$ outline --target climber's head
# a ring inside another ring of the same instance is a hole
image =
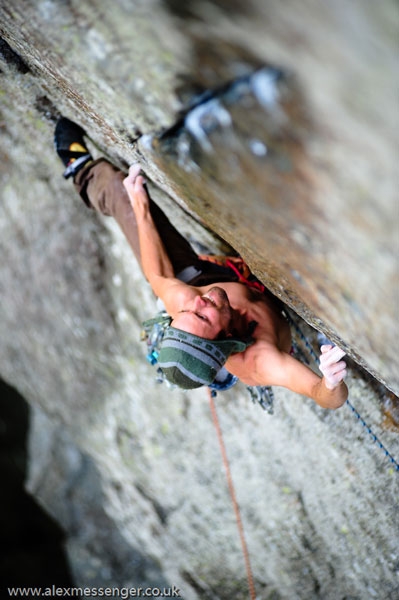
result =
[[[232,335],[236,318],[236,311],[231,307],[228,296],[223,288],[215,286],[208,290],[205,294],[196,293],[191,289],[190,296],[186,296],[184,303],[174,316],[173,321],[174,327],[201,337],[209,339],[224,339]]]
[[[173,320],[169,317],[158,353],[158,363],[168,381],[184,389],[190,389],[211,384],[231,354],[244,351],[252,342],[248,335],[244,336],[244,330],[239,313],[231,307],[227,294],[223,289],[215,286],[202,295],[197,293],[185,299],[184,305],[174,316]]]
[[[192,389],[211,384],[231,354],[244,351],[251,344],[253,340],[242,341],[231,337],[221,340],[211,340],[174,327],[169,325],[166,330],[159,349],[158,362],[166,379],[171,383],[185,389]]]

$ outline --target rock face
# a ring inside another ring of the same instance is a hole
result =
[[[349,381],[352,402],[397,460],[396,400],[384,387],[398,391],[396,250],[398,224],[394,174],[397,143],[394,54],[398,21],[395,3],[334,2],[297,4],[293,2],[158,1],[68,2],[15,0],[0,3],[1,159],[0,249],[1,254],[0,376],[19,390],[33,407],[28,488],[68,532],[67,551],[77,585],[178,586],[184,598],[245,598],[248,594],[243,560],[205,392],[175,393],[154,383],[154,370],[145,362],[139,323],[155,311],[155,301],[116,225],[86,210],[60,175],[62,168],[52,150],[53,123],[61,113],[75,120],[87,129],[95,155],[105,154],[122,168],[139,158],[148,174],[150,192],[189,237],[218,252],[231,245],[244,256],[258,276],[308,323],[345,347],[351,357]],[[290,599],[395,598],[399,583],[397,471],[347,407],[330,414],[308,401],[277,388],[275,414],[269,416],[249,402],[244,388],[237,386],[216,399],[241,509],[258,597]],[[313,342],[315,332],[300,322]]]

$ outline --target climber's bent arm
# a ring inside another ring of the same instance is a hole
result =
[[[346,373],[345,368],[345,363],[334,360],[339,354],[333,349],[330,367],[336,374],[332,377],[330,372],[321,378],[306,366],[290,355],[266,344],[253,349],[256,354],[252,362],[257,385],[273,385],[285,387],[299,394],[304,395],[312,399],[323,408],[334,409],[338,408],[344,404],[348,395],[348,389],[343,380]]]
[[[133,209],[135,214],[138,230],[140,247],[141,261],[144,274],[151,286],[155,294],[158,296],[156,282],[158,278],[174,278],[174,270],[161,238],[152,218],[150,210],[149,198],[144,186],[144,178],[139,174],[140,170],[140,165],[134,165],[129,169],[129,174],[123,182]]]
[[[174,270],[164,245],[151,215],[149,198],[144,186],[144,180],[140,174],[140,164],[130,166],[129,174],[123,182],[135,214],[139,237],[141,260],[143,271],[155,295],[162,300],[168,313],[174,318],[181,307],[199,293],[195,288],[186,284],[175,278]]]

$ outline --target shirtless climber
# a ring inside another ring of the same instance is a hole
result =
[[[346,374],[346,364],[341,360],[345,353],[337,346],[327,345],[321,346],[320,367],[322,378],[292,356],[290,327],[282,312],[281,303],[252,275],[243,278],[232,265],[219,265],[199,257],[185,239],[180,235],[157,205],[149,197],[139,165],[130,166],[128,177],[104,159],[93,160],[84,142],[85,132],[77,125],[63,117],[57,124],[54,138],[57,152],[66,167],[65,177],[73,177],[76,189],[86,204],[105,215],[113,216],[123,231],[155,295],[162,300],[169,317],[157,362],[168,380],[185,389],[189,389],[211,384],[223,366],[247,385],[281,386],[311,398],[322,407],[333,409],[340,407],[346,401],[348,390],[343,380]]]

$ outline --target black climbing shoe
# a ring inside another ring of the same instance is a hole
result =
[[[54,142],[57,153],[66,168],[63,174],[64,178],[74,177],[81,168],[93,159],[85,144],[84,139],[85,132],[80,126],[66,118],[62,117],[57,123],[54,136]]]

